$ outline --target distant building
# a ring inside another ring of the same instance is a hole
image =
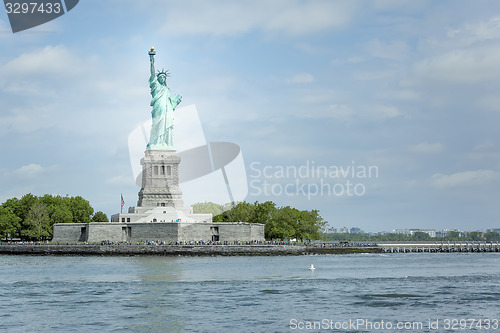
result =
[[[350,233],[353,234],[361,234],[365,232],[358,227],[353,227],[350,229]]]
[[[337,233],[337,229],[335,227],[331,227],[329,228],[325,228],[325,231],[323,232],[328,233]]]
[[[409,229],[394,229],[392,232],[392,233],[397,234],[401,234],[410,235],[410,233]]]
[[[416,232],[421,232],[425,233],[431,237],[433,237],[433,239],[436,235],[436,230],[434,229],[410,229],[410,230],[412,233],[413,236]]]
[[[340,229],[340,233],[349,233],[349,229],[347,227],[343,227]]]
[[[462,231],[457,229],[444,229],[437,233],[437,237],[444,238],[448,236],[450,232],[458,232],[459,237],[464,237],[465,235],[466,234]]]
[[[395,229],[394,228],[393,233],[398,234],[404,234],[408,236],[412,236],[416,233],[418,232],[422,232],[427,234],[431,237],[436,237],[436,230],[434,229]]]
[[[333,227],[326,227],[323,229],[323,233],[328,234],[332,234],[336,232],[338,232],[336,231],[338,230]]]

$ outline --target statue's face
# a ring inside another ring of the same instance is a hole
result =
[[[166,79],[165,75],[159,75],[158,78],[159,83],[163,85],[165,84],[166,80]]]

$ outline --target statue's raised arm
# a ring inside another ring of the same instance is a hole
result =
[[[154,77],[155,75],[154,59],[154,55],[157,53],[154,51],[154,47],[151,47],[150,52],[149,50],[150,62],[151,77]]]

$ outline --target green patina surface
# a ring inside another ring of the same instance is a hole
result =
[[[181,101],[181,96],[177,94],[172,94],[166,83],[166,79],[169,73],[163,70],[156,73],[154,61],[155,52],[153,47],[149,52],[150,60],[150,66],[151,74],[149,81],[152,99],[150,105],[152,108],[152,124],[149,142],[147,146],[148,149],[163,150],[174,150],[173,139],[174,117],[174,111],[176,107]]]

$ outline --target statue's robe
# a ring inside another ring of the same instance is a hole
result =
[[[172,135],[174,121],[174,117],[173,113],[176,107],[180,102],[181,96],[176,94],[172,96],[168,87],[159,83],[156,74],[155,76],[151,76],[149,80],[152,98],[150,105],[152,106],[152,124],[148,148],[154,148],[155,145],[159,148],[167,148],[165,147],[173,148]]]

